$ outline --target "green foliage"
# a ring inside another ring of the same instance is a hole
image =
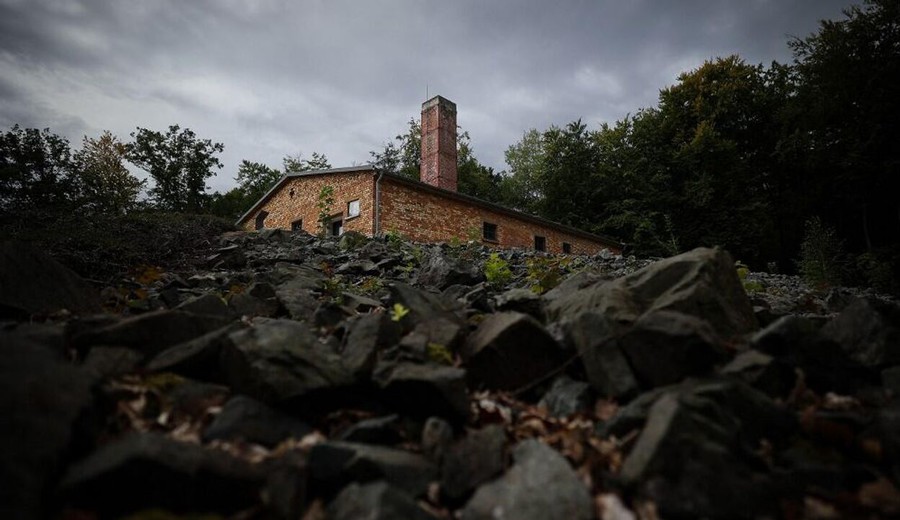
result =
[[[533,257],[526,260],[527,279],[531,285],[531,290],[538,294],[542,294],[552,289],[558,285],[562,279],[563,274],[567,272],[572,259],[563,257]]]
[[[499,253],[493,252],[489,256],[485,262],[484,269],[485,278],[490,285],[496,288],[504,287],[512,279],[512,272],[508,263],[500,257]]]
[[[342,303],[344,298],[343,293],[348,290],[349,284],[342,275],[333,275],[323,280],[323,292],[330,297],[334,301],[338,303]]]
[[[838,238],[834,229],[822,223],[821,219],[815,217],[806,221],[806,232],[801,247],[798,265],[801,276],[807,281],[818,286],[840,285],[845,274],[846,264],[843,242]]]
[[[283,159],[284,172],[286,173],[307,171],[314,170],[330,169],[332,167],[325,154],[321,154],[314,151],[309,159],[304,159],[302,153],[298,152],[297,154],[291,155],[286,155]]]
[[[327,236],[331,219],[331,211],[335,203],[334,192],[334,188],[329,185],[324,185],[319,192],[317,202],[318,214],[317,218],[320,230],[320,236],[323,237]]]
[[[206,180],[214,174],[213,168],[221,168],[222,164],[215,155],[224,151],[224,145],[207,139],[199,139],[194,132],[186,128],[182,130],[179,125],[171,125],[165,134],[139,127],[131,135],[134,141],[128,144],[127,156],[128,160],[148,173],[154,179],[154,185],[149,191],[151,198],[160,209],[178,211],[199,212],[207,206]]]
[[[453,353],[448,348],[441,344],[428,342],[426,346],[426,354],[429,360],[436,363],[453,366]]]
[[[397,322],[401,321],[410,311],[410,310],[400,303],[395,303],[390,311],[391,320]]]
[[[84,137],[82,149],[74,154],[73,159],[75,165],[78,206],[96,212],[122,214],[137,207],[137,198],[146,183],[134,177],[125,166],[128,146],[108,131],[104,131],[98,139]]]
[[[15,124],[10,130],[0,134],[0,211],[16,211],[29,208],[71,203],[74,185],[73,178],[73,163],[68,140],[53,133],[48,129],[41,130],[30,128],[24,129]]]
[[[361,280],[356,289],[363,294],[371,296],[376,295],[382,291],[384,287],[383,281],[379,277],[373,276],[368,276]]]
[[[390,248],[394,249],[398,249],[404,244],[405,240],[402,234],[395,230],[389,230],[384,233],[384,238]]]
[[[884,293],[900,295],[900,245],[892,248],[884,248],[867,252],[856,257],[856,269],[859,274],[860,281],[866,285]]]

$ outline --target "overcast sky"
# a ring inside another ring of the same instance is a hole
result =
[[[76,149],[84,135],[95,137],[107,129],[124,139],[138,126],[164,131],[171,123],[191,128],[201,137],[224,143],[223,167],[210,182],[212,189],[229,189],[241,158],[279,167],[284,154],[322,152],[335,167],[366,163],[370,152],[403,130],[409,117],[418,118],[425,95],[442,95],[458,104],[458,124],[470,133],[477,158],[498,171],[504,169],[503,152],[529,128],[542,129],[581,118],[592,128],[656,103],[659,90],[676,82],[677,75],[716,57],[737,54],[750,63],[789,62],[788,38],[814,33],[821,18],[838,19],[852,0],[448,0],[437,1],[309,0],[0,0],[0,126],[46,127],[69,138]]]

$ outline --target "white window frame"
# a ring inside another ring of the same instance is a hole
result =
[[[360,215],[360,199],[356,199],[348,202],[347,205],[347,217],[349,218],[356,217]],[[355,212],[354,209],[354,203],[355,205]]]

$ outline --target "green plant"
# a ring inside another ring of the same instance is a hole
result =
[[[490,254],[484,265],[484,271],[485,277],[488,283],[496,288],[502,287],[508,283],[512,277],[512,273],[507,262],[500,257],[499,253],[494,252]]]
[[[824,224],[817,216],[806,221],[804,238],[802,242],[798,267],[801,275],[807,282],[820,286],[837,285],[841,283],[846,269],[846,263],[843,241],[839,239],[834,229]]]
[[[567,271],[570,259],[565,258],[539,257],[530,258],[526,263],[527,278],[531,284],[531,290],[537,294],[541,294],[555,287],[560,283],[563,273]]]
[[[426,346],[426,353],[428,358],[432,361],[440,364],[453,365],[453,356],[451,351],[443,345],[429,342]]]
[[[318,211],[318,215],[317,219],[319,224],[320,229],[319,233],[321,237],[325,237],[327,235],[329,226],[331,221],[331,209],[335,202],[333,186],[325,185],[321,189],[318,195],[317,205]]]
[[[401,321],[410,311],[407,307],[400,303],[395,303],[390,311],[391,320],[397,322]]]
[[[370,276],[365,278],[361,281],[357,287],[359,291],[363,294],[368,295],[373,295],[379,293],[383,288],[383,283],[381,279],[374,276]]]
[[[327,278],[323,281],[323,290],[325,294],[329,296],[338,303],[343,302],[343,293],[348,289],[348,284],[341,275],[334,275],[333,277]]]

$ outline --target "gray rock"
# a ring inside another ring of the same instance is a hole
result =
[[[175,309],[195,314],[208,315],[230,319],[235,316],[224,300],[216,294],[210,293],[209,293],[189,299],[179,304]]]
[[[337,440],[349,442],[384,445],[393,445],[399,443],[403,439],[398,430],[398,422],[399,416],[395,414],[363,420],[352,425],[337,436]]]
[[[797,376],[795,369],[781,361],[756,350],[749,350],[736,355],[734,359],[721,369],[722,374],[736,377],[773,398],[786,398],[795,385]]]
[[[389,288],[391,296],[391,304],[399,303],[405,307],[409,312],[400,322],[411,327],[420,322],[440,318],[449,319],[454,322],[459,320],[453,312],[459,306],[451,302],[446,301],[438,295],[417,289],[405,284],[397,282],[392,284]]]
[[[0,432],[0,484],[3,498],[0,502],[0,518],[38,519],[50,516],[45,508],[52,501],[46,492],[52,488],[66,461],[74,455],[80,455],[77,447],[84,447],[93,441],[94,430],[84,427],[90,424],[85,418],[90,417],[94,404],[91,388],[94,378],[78,367],[67,364],[48,349],[22,339],[8,339],[3,342],[0,358],[0,409],[4,410]]]
[[[411,415],[424,418],[433,415],[441,416],[453,422],[462,422],[469,416],[469,403],[466,382],[466,371],[459,368],[431,363],[427,364],[380,362],[373,374],[373,379],[382,390],[386,400],[399,410]]]
[[[600,396],[609,398],[626,399],[636,394],[638,390],[638,382],[627,359],[621,349],[614,326],[603,315],[593,312],[582,312],[571,321],[564,322],[563,327],[564,336],[573,343],[579,355],[589,382]]]
[[[363,275],[374,275],[379,273],[379,269],[377,265],[370,260],[355,260],[342,264],[335,269],[335,273],[346,275],[354,275],[358,276]]]
[[[559,345],[535,319],[527,315],[519,313],[496,313],[485,318],[474,333],[469,336],[462,351],[466,364],[470,385],[492,389],[509,390],[516,390],[540,380],[560,368],[566,359]]]
[[[884,389],[890,392],[895,396],[900,395],[900,366],[895,366],[883,370],[881,373],[881,378]]]
[[[86,357],[82,365],[85,370],[99,379],[109,377],[121,375],[135,371],[145,356],[141,353],[131,349],[118,347],[106,347],[100,346],[92,348]]]
[[[219,371],[219,358],[221,350],[228,342],[228,336],[243,327],[237,323],[232,323],[226,326],[185,342],[168,348],[155,356],[145,365],[145,369],[151,372],[173,372],[188,377],[205,380],[221,381],[222,377]]]
[[[514,465],[499,479],[480,487],[462,511],[461,518],[465,520],[492,519],[504,518],[524,520],[554,518],[581,519],[585,520],[594,518],[593,504],[588,490],[566,460],[558,452],[536,440],[525,440],[513,449]]]
[[[837,342],[849,357],[864,367],[877,368],[900,364],[900,305],[872,298],[858,299],[849,305],[833,320],[822,328],[823,335]]]
[[[161,508],[177,513],[202,511],[206,512],[233,513],[257,503],[259,488],[266,478],[262,466],[249,464],[222,451],[209,449],[193,444],[178,442],[156,433],[137,433],[104,446],[83,460],[71,466],[59,486],[65,503],[95,511],[106,517],[118,516],[148,508]]]
[[[436,463],[440,463],[443,459],[453,439],[454,434],[452,425],[440,417],[429,417],[423,426],[421,434],[421,445],[423,453]]]
[[[540,296],[528,289],[522,288],[512,288],[498,295],[494,298],[496,311],[512,311],[527,314],[540,321],[544,319],[543,301]]]
[[[364,518],[368,520],[393,520],[397,519],[426,520],[432,517],[420,508],[412,497],[384,481],[377,481],[366,484],[351,483],[342,490],[328,506],[327,511],[328,518],[332,520],[356,520]]]
[[[324,398],[329,392],[333,395],[351,384],[354,380],[341,363],[339,355],[318,342],[318,338],[304,324],[289,320],[272,320],[229,335],[229,344],[223,348],[221,359],[223,377],[236,392],[249,395],[267,403],[298,404],[327,406],[328,400]]]
[[[311,322],[314,314],[319,304],[318,298],[313,293],[312,285],[317,290],[321,288],[321,281],[307,278],[297,277],[278,285],[275,289],[278,301],[288,312],[288,314],[292,319],[300,321]]]
[[[85,351],[94,346],[118,346],[130,348],[140,352],[148,357],[154,356],[167,348],[207,334],[228,324],[232,319],[216,316],[198,315],[182,311],[161,310],[144,314],[131,318],[127,318],[111,325],[85,331],[73,337],[73,346],[80,351]]]
[[[72,271],[35,247],[21,242],[0,242],[0,318],[24,319],[33,314],[50,313],[63,309],[80,314],[96,312],[100,310],[100,302],[96,292],[89,284]]]
[[[474,285],[484,280],[484,275],[476,263],[464,261],[445,254],[439,247],[433,247],[420,269],[416,282],[420,285],[442,289],[454,284],[467,285]]]
[[[726,361],[727,355],[721,343],[710,326],[701,319],[674,311],[659,310],[649,312],[640,317],[631,328],[619,338],[619,343],[632,368],[639,381],[651,388],[675,383],[686,377],[710,373],[715,364]]]
[[[215,439],[230,440],[242,440],[262,445],[271,448],[288,438],[300,439],[313,430],[310,426],[292,417],[273,409],[262,403],[246,396],[239,395],[230,399],[203,432],[203,440],[207,442]]]
[[[395,344],[399,341],[401,329],[399,323],[392,321],[386,313],[363,315],[351,321],[347,325],[348,329],[345,335],[341,352],[342,362],[350,373],[359,380],[368,380],[375,365],[379,351]]]
[[[479,430],[470,432],[451,446],[444,457],[441,467],[441,494],[452,504],[458,504],[467,498],[479,486],[503,472],[505,468],[506,454],[505,455],[506,435],[502,425],[491,425]]]
[[[750,303],[737,275],[730,255],[719,249],[698,248],[689,252],[654,263],[634,273],[609,282],[599,282],[554,299],[548,305],[547,310],[549,319],[558,319],[591,310],[601,313],[616,323],[627,324],[633,323],[644,313],[651,310],[672,310],[707,320],[718,334],[727,339],[754,331],[757,325]]]
[[[320,486],[326,489],[338,489],[351,482],[367,482],[381,479],[414,497],[422,496],[427,490],[429,483],[438,477],[437,467],[425,457],[403,450],[363,444],[330,441],[314,445],[309,454],[308,465],[313,479]]]
[[[245,291],[231,297],[228,303],[230,308],[237,314],[243,316],[265,316],[269,317],[273,316],[278,312],[280,304],[274,288],[271,284],[264,282],[253,282]]]
[[[590,411],[593,407],[595,397],[590,384],[572,379],[565,375],[557,378],[542,398],[538,405],[545,406],[552,417],[566,417],[575,413]]]

